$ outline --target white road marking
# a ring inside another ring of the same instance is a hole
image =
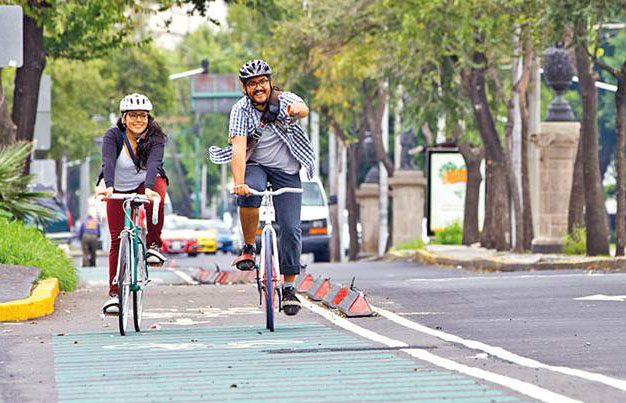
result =
[[[559,274],[553,274],[520,275],[498,276],[486,276],[464,277],[433,278],[412,278],[405,281],[410,282],[431,282],[435,283],[440,282],[449,282],[461,280],[465,281],[470,280],[504,280],[508,281],[511,279],[532,279],[536,278],[549,279],[558,279],[566,277],[602,277],[608,275],[604,273],[589,272],[585,273]],[[610,275],[619,275],[625,273],[613,273]]]
[[[574,298],[574,300],[598,301],[617,301],[621,302],[626,301],[626,295],[617,295],[613,296],[601,294],[595,294],[597,295],[586,296],[584,297]]]
[[[281,340],[270,339],[266,340],[254,340],[235,342],[228,343],[227,348],[245,349],[249,348],[272,347],[286,345],[303,344],[305,341],[297,340]]]
[[[466,375],[500,385],[525,395],[547,403],[579,403],[579,401],[529,383],[506,376],[461,364],[454,361],[437,356],[423,349],[409,348],[403,348],[402,351],[414,357],[428,362],[439,367],[462,373]],[[304,298],[301,302],[303,306],[325,318],[337,326],[343,328],[356,334],[376,342],[392,347],[409,347],[406,343],[386,337],[357,325],[321,307],[314,304]]]
[[[490,355],[518,365],[533,368],[540,368],[563,374],[601,383],[626,392],[626,381],[619,379],[587,371],[566,367],[549,365],[508,351],[500,347],[491,346],[484,343],[472,340],[464,339],[458,336],[430,328],[402,317],[394,313],[372,306],[373,311],[386,318],[396,323],[419,332],[427,334],[449,342],[460,344],[471,349],[482,351]]]

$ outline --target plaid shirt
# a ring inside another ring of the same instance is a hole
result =
[[[295,119],[289,117],[286,112],[287,105],[303,102],[301,98],[291,92],[281,92],[279,96],[280,111],[275,123],[268,124],[286,145],[293,156],[306,170],[309,180],[314,176],[314,155],[312,146],[304,131]],[[248,97],[242,97],[231,109],[229,128],[229,136],[254,136],[256,128],[261,125],[260,119],[255,112],[253,106]],[[232,145],[222,148],[214,146],[209,147],[209,156],[211,161],[216,164],[224,164],[232,161]]]

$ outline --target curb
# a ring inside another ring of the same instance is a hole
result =
[[[58,280],[55,278],[51,278],[40,281],[34,289],[29,297],[25,299],[12,301],[0,304],[0,321],[18,321],[41,317],[50,314],[54,312],[54,302],[59,292]]]
[[[582,270],[626,271],[626,257],[610,258],[601,258],[590,260],[546,261],[542,261],[530,263],[517,263],[508,261],[499,257],[495,257],[480,258],[469,260],[450,258],[446,257],[424,250],[416,250],[409,253],[390,253],[385,257],[391,260],[406,258],[426,264],[455,267],[460,266],[468,270],[486,272],[503,272],[524,271],[571,270],[577,269]]]

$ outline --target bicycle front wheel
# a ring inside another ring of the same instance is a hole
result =
[[[144,254],[140,251],[140,255],[138,259],[137,276],[137,282],[136,280],[137,289],[133,291],[133,313],[134,311],[133,319],[135,331],[139,333],[142,319],[143,297],[143,288],[145,285],[147,277],[146,272],[146,266]],[[141,251],[141,245],[140,248]]]
[[[266,231],[265,236],[265,265],[264,269],[265,275],[265,297],[266,319],[266,328],[272,332],[274,331],[274,287],[272,267],[272,240],[270,231]]]
[[[120,245],[118,255],[118,261],[117,282],[118,288],[119,310],[118,319],[120,333],[123,337],[126,333],[129,311],[130,284],[131,282],[131,257],[130,253],[131,249],[129,234],[127,233],[123,233],[120,240]]]

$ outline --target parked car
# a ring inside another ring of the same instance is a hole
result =
[[[198,253],[215,254],[218,249],[218,237],[217,230],[210,223],[211,220],[194,219],[189,221],[189,227],[194,232],[189,234],[189,237],[195,239],[197,244],[196,252]]]
[[[164,217],[164,224],[161,236],[162,242],[161,251],[168,254],[187,254],[192,257],[197,255],[199,247],[192,228],[191,229],[190,219],[186,217],[172,214]]]
[[[47,192],[51,194],[51,197],[36,199],[35,203],[50,210],[54,213],[54,217],[50,219],[30,223],[43,231],[48,238],[58,243],[69,243],[75,235],[72,231],[73,224],[72,217],[66,204],[55,193],[53,188],[45,185],[37,184],[29,185],[29,190],[39,192]]]
[[[239,250],[239,241],[238,234],[228,225],[222,220],[216,219],[207,220],[210,228],[214,229],[217,233],[217,250],[227,253],[237,254]]]
[[[301,222],[302,236],[302,253],[313,253],[315,261],[322,262],[326,262],[330,261],[330,241],[331,237],[330,214],[326,194],[322,185],[318,178],[314,178],[310,180],[302,179],[302,186],[303,190],[302,197]],[[260,250],[260,236],[264,223],[260,222],[258,227],[256,240],[257,250]],[[274,227],[278,229],[277,223],[274,223]],[[261,210],[260,216],[262,219],[263,213]]]

